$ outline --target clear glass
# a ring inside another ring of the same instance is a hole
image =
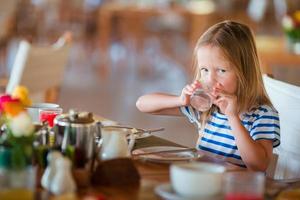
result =
[[[54,123],[54,118],[58,115],[62,114],[62,108],[44,108],[39,110],[39,119],[42,124],[45,121],[47,121],[49,126],[52,127],[53,127]]]
[[[210,109],[212,105],[212,100],[209,94],[208,93],[209,90],[207,90],[200,88],[202,89],[197,89],[193,95],[191,97],[190,102],[191,106],[195,108],[195,109],[199,111],[204,112]]]
[[[289,52],[295,54],[300,55],[300,39],[295,39],[288,37],[286,37],[286,46]]]
[[[35,195],[36,177],[36,167],[31,167],[31,166],[24,169],[19,170],[1,169],[0,170],[0,199],[19,200],[20,198],[23,200],[33,200]]]
[[[230,172],[225,174],[224,179],[224,194],[225,200],[262,200],[264,199],[265,181],[265,177],[264,173],[260,172],[252,172],[246,171],[248,172]]]

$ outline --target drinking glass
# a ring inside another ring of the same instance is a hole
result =
[[[13,199],[33,200],[34,198],[36,182],[36,167],[30,166],[29,167],[22,169],[17,170],[7,169],[1,169],[0,172],[0,199],[10,199],[15,200]]]
[[[205,111],[209,110],[212,105],[212,100],[208,93],[209,91],[202,88],[198,89],[197,89],[192,96],[191,95],[190,102],[191,106],[195,108],[197,110],[201,112],[205,112]]]
[[[62,108],[43,108],[39,110],[39,119],[41,123],[42,123],[46,121],[47,121],[49,126],[52,127],[53,127],[54,123],[54,118],[58,115],[62,114]]]
[[[264,198],[265,181],[265,177],[264,173],[260,172],[230,172],[224,175],[224,190],[225,200],[263,200]]]

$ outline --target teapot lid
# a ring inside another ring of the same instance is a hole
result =
[[[62,125],[65,124],[89,124],[94,122],[93,115],[91,112],[81,112],[71,109],[70,109],[68,114],[64,114],[56,117],[55,119],[55,123],[58,124]]]

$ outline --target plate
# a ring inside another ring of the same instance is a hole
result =
[[[127,139],[131,139],[131,135],[135,136],[134,137],[134,139],[140,139],[145,138],[151,136],[151,133],[149,132],[144,131],[143,129],[128,127],[116,124],[112,124],[110,125],[103,125],[105,126],[101,128],[104,129],[106,129],[110,131],[118,131],[123,133],[126,134]]]
[[[181,196],[175,192],[172,188],[171,184],[169,183],[165,183],[167,184],[162,184],[156,187],[155,189],[155,193],[164,199],[169,200],[219,200],[223,199],[222,196],[223,195],[218,195],[211,197],[205,197],[189,198]]]
[[[171,152],[165,153],[154,154],[142,155],[138,155],[136,154],[152,152],[165,151],[170,151],[174,150],[187,149],[183,147],[167,146],[154,146],[152,147],[148,147],[144,148],[136,149],[132,152],[132,155],[135,156],[135,154],[138,158],[143,159],[149,161],[163,163],[179,162],[184,161],[189,161],[194,160],[200,158],[201,155],[194,151]]]
[[[99,120],[103,126],[114,126],[118,124],[117,122],[110,120],[106,119],[103,119]]]

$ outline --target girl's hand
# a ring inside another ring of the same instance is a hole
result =
[[[238,115],[237,104],[237,99],[236,95],[229,94],[227,93],[223,90],[219,88],[214,88],[214,93],[217,97],[215,98],[213,103],[217,106],[219,107],[220,111],[229,117]]]
[[[197,80],[195,81],[191,84],[190,85],[186,85],[183,89],[179,98],[180,98],[180,103],[181,101],[182,106],[186,106],[190,104],[190,96],[197,90],[195,89],[201,88],[201,85],[199,81]]]

